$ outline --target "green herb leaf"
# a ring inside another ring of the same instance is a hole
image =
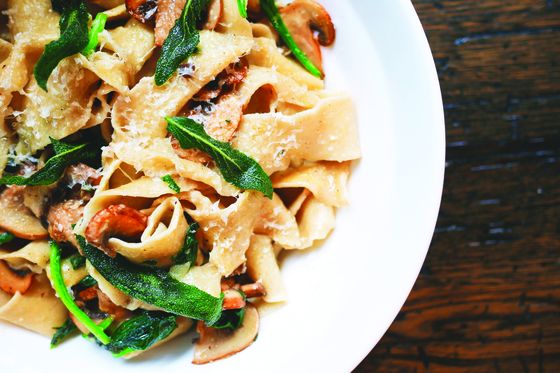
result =
[[[61,267],[61,250],[57,243],[53,241],[50,241],[50,267],[52,280],[54,288],[59,298],[68,310],[103,344],[107,344],[111,341],[110,337],[105,334],[104,330],[97,325],[88,315],[77,306],[69,292],[64,282]]]
[[[101,12],[96,15],[96,17],[92,23],[91,28],[89,32],[89,40],[87,46],[80,52],[87,57],[91,55],[95,50],[99,42],[99,34],[104,30],[106,22],[108,17],[107,14]]]
[[[8,232],[2,232],[4,233],[0,233],[0,245],[7,243],[13,240],[15,237],[12,233]]]
[[[162,47],[161,55],[157,62],[155,74],[155,83],[159,86],[163,85],[175,72],[182,62],[195,52],[200,41],[200,36],[196,25],[201,22],[205,11],[208,7],[210,0],[188,0],[184,8],[180,17],[170,31]]]
[[[163,181],[167,184],[170,189],[176,193],[180,193],[180,188],[175,181],[171,175],[167,175],[163,177],[162,176],[162,181]]]
[[[69,260],[74,270],[77,270],[85,266],[85,264],[86,258],[78,254],[77,254],[70,257]]]
[[[38,84],[43,90],[47,91],[47,84],[49,77],[60,61],[67,57],[78,53],[85,48],[88,43],[88,27],[89,15],[86,6],[82,0],[73,0],[71,1],[52,1],[53,8],[61,13],[59,24],[60,30],[60,36],[58,40],[53,41],[46,45],[45,49],[34,68],[34,75]]]
[[[207,293],[191,285],[186,284],[175,279],[167,272],[158,268],[149,268],[131,263],[119,255],[113,259],[105,254],[99,249],[87,243],[84,237],[76,236],[82,250],[88,260],[107,281],[126,294],[171,313],[209,322],[213,322],[220,318],[222,306],[222,299],[214,297]]]
[[[280,13],[275,3],[275,0],[261,0],[260,2],[261,8],[273,26],[277,31],[284,42],[292,52],[298,61],[313,75],[320,78],[324,75],[321,72],[305,54],[295,42],[289,31],[281,17]]]
[[[51,340],[51,348],[53,348],[57,346],[71,334],[78,330],[77,328],[70,318],[67,318],[67,319],[63,325],[57,328],[56,327],[56,331]]]
[[[209,326],[216,329],[225,329],[234,330],[238,328],[242,325],[245,314],[246,308],[242,308],[240,309],[226,310],[222,312],[222,314],[219,320]],[[243,294],[244,298],[246,296]]]
[[[98,283],[94,278],[89,275],[87,275],[75,285],[74,284],[74,288],[80,290],[84,290],[89,288],[98,284]]]
[[[242,17],[247,18],[248,16],[247,12],[248,0],[237,0],[238,8],[239,8],[239,12]]]
[[[225,180],[241,189],[248,190],[256,190],[262,192],[267,198],[272,198],[273,192],[272,182],[268,176],[257,162],[243,153],[231,147],[230,143],[222,142],[216,140],[207,134],[202,125],[189,118],[181,117],[166,117],[168,125],[167,129],[179,142],[182,148],[187,149],[195,148],[203,151],[208,154],[213,158]]]
[[[26,185],[30,186],[45,185],[49,185],[55,183],[62,175],[68,166],[81,161],[93,160],[99,153],[87,144],[81,144],[77,145],[64,143],[64,142],[51,138],[52,143],[55,155],[49,159],[41,169],[28,177],[16,175],[7,176],[0,178],[0,185]]]
[[[160,312],[147,312],[147,311],[126,321],[119,325],[112,335],[112,342],[105,347],[110,351],[119,356],[135,351],[145,350],[159,341],[163,340],[169,336],[177,327],[176,316]]]
[[[180,252],[173,258],[173,262],[177,265],[188,265],[187,271],[193,266],[196,261],[197,257],[198,249],[198,242],[196,238],[196,234],[199,228],[199,224],[196,222],[190,225],[185,237],[184,244]]]

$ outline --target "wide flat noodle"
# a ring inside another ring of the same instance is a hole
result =
[[[56,328],[61,326],[67,318],[67,310],[61,302],[56,296],[54,291],[51,286],[49,281],[45,275],[38,275],[34,277],[32,285],[28,291],[24,294],[17,292],[14,296],[10,296],[0,290],[0,319],[14,324],[47,336],[53,335]]]
[[[320,100],[316,107],[293,115],[271,114],[256,114],[246,115],[240,126],[237,136],[233,143],[235,147],[255,158],[269,174],[287,169],[292,162],[329,160],[339,162],[357,159],[361,156],[360,148],[355,144],[359,144],[353,104],[350,98],[346,96],[333,96]],[[344,112],[344,116],[340,116],[340,112]]]
[[[247,270],[249,275],[254,281],[261,282],[267,292],[263,299],[269,303],[283,302],[287,300],[287,295],[273,248],[271,239],[265,236],[253,235],[250,246],[247,252]]]
[[[220,208],[218,201],[214,203],[200,193],[194,192],[189,200],[195,205],[196,209],[187,209],[188,213],[199,223],[205,239],[211,247],[210,258],[210,263],[216,266],[222,275],[229,276],[234,270],[245,262],[245,253],[249,245],[254,226],[260,214],[260,209],[265,198],[260,193],[252,192],[241,193],[235,203],[225,208]]]
[[[35,273],[41,273],[46,268],[49,261],[50,249],[48,242],[45,239],[31,242],[20,249],[15,251],[8,251],[0,249],[0,260],[6,261],[10,267],[19,270],[29,270]]]
[[[180,201],[174,197],[170,197],[165,199],[150,215],[148,219],[148,224],[138,243],[129,243],[117,238],[110,238],[108,244],[109,247],[133,262],[140,264],[148,264],[158,266],[168,266],[172,264],[172,259],[182,249],[188,226]]]
[[[304,165],[298,168],[292,168],[286,171],[274,174],[272,178],[273,185],[275,189],[282,188],[298,188],[302,187],[310,190],[317,199],[323,203],[337,207],[343,207],[347,202],[347,193],[346,186],[350,172],[350,164],[347,162],[340,163],[336,162],[318,162]]]
[[[60,139],[74,133],[86,125],[91,114],[91,109],[93,102],[92,97],[98,77],[88,70],[82,68],[70,58],[62,61],[51,75],[48,84],[49,91],[47,92],[40,88],[33,79],[25,93],[24,104],[25,108],[15,124],[16,129],[21,141],[31,154],[51,143],[49,137]]]
[[[216,266],[210,263],[208,263],[201,266],[196,266],[191,268],[190,264],[173,266],[170,270],[170,274],[175,278],[183,282],[196,287],[216,297],[219,297],[221,292],[221,281],[222,275]]]
[[[253,65],[271,68],[275,69],[284,75],[290,76],[299,83],[306,86],[310,89],[322,89],[324,85],[323,81],[308,73],[303,67],[293,60],[286,58],[279,49],[276,44],[275,40],[267,37],[259,37],[254,39],[255,42],[253,48],[247,58],[250,64]]]

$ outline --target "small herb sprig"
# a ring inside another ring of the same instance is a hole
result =
[[[51,240],[50,245],[50,268],[53,285],[57,295],[68,310],[72,314],[103,344],[108,344],[111,340],[111,339],[100,326],[95,323],[84,311],[82,311],[74,301],[67,288],[62,274],[61,263],[61,250],[57,243]]]
[[[210,0],[188,0],[180,16],[171,30],[162,47],[161,55],[157,62],[155,74],[154,78],[156,85],[161,86],[173,75],[181,63],[196,51],[200,41],[200,35],[196,25],[201,22],[205,11],[208,7]]]
[[[180,193],[181,190],[179,186],[175,181],[171,175],[167,175],[162,177],[162,181],[164,181],[172,191],[176,193]]]
[[[174,265],[185,265],[186,271],[188,271],[193,266],[196,261],[198,253],[198,241],[196,238],[196,234],[199,228],[199,224],[195,222],[190,225],[185,236],[184,242],[183,246],[180,251],[173,259]]]
[[[203,126],[190,118],[182,117],[166,117],[168,131],[177,139],[182,148],[187,149],[195,148],[201,150],[211,156],[216,163],[225,180],[239,188],[245,190],[254,190],[259,191],[269,198],[272,198],[273,192],[273,187],[270,179],[258,162],[241,152],[231,147],[229,143],[219,141],[213,138],[206,133]]]
[[[94,150],[89,144],[71,144],[60,141],[50,137],[54,152],[54,156],[50,158],[40,170],[27,177],[16,175],[10,175],[0,178],[0,185],[25,185],[29,186],[48,185],[55,183],[62,175],[67,167],[80,161],[87,161],[95,159],[98,155],[98,151]]]
[[[323,75],[320,69],[316,67],[313,63],[300,48],[295,41],[285,24],[276,5],[275,0],[260,0],[261,8],[273,26],[277,31],[284,42],[288,47],[299,62],[314,76],[321,78]]]
[[[60,62],[65,58],[80,52],[87,46],[89,40],[88,35],[88,22],[90,17],[85,4],[82,0],[73,0],[69,1],[52,1],[53,9],[61,13],[59,24],[60,30],[60,38],[47,44],[43,53],[34,67],[34,75],[38,84],[43,90],[47,91],[47,82],[52,72]]]
[[[89,39],[88,43],[85,48],[80,52],[87,57],[91,55],[95,50],[99,42],[99,34],[104,30],[106,22],[108,18],[107,14],[103,13],[98,13],[92,23],[91,28],[89,32]]]
[[[240,15],[244,18],[247,18],[248,16],[247,10],[248,4],[248,0],[237,0],[238,7]]]
[[[70,318],[67,318],[64,324],[56,329],[56,331],[51,340],[51,349],[57,346],[66,339],[72,334],[78,330],[77,328]]]
[[[0,234],[0,245],[2,245],[6,243],[11,242],[15,237],[12,233],[8,232],[3,232],[1,233]]]

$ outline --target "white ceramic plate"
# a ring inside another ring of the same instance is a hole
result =
[[[412,288],[428,249],[437,216],[443,183],[445,142],[443,113],[438,81],[429,47],[420,23],[409,0],[322,0],[332,15],[338,30],[336,46],[326,53],[328,87],[347,90],[354,95],[359,113],[363,158],[352,176],[350,192],[352,204],[339,212],[337,229],[321,248],[289,256],[282,267],[290,298],[289,304],[264,316],[258,340],[247,350],[228,359],[204,366],[191,366],[192,351],[191,336],[179,338],[168,346],[150,351],[137,361],[118,360],[79,337],[51,351],[47,339],[5,324],[0,324],[0,367],[3,372],[28,372],[41,370],[48,372],[154,372],[282,372],[349,372],[367,355],[391,324]]]

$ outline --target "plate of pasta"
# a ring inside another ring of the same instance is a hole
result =
[[[409,0],[353,1],[315,0],[0,0],[0,349],[0,365],[11,372],[46,371],[193,371],[351,371],[370,351],[390,325],[410,291],[427,252],[439,208],[443,182],[445,140],[441,97],[430,48]]]

